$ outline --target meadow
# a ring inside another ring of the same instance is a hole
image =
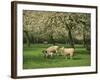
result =
[[[55,56],[52,58],[47,59],[43,57],[42,53],[42,49],[43,50],[49,47],[50,46],[52,45],[50,44],[31,44],[30,48],[29,46],[28,48],[24,43],[23,54],[23,69],[29,69],[44,68],[48,68],[63,67],[77,67],[86,66],[90,66],[91,64],[91,56],[90,52],[85,49],[82,45],[75,45],[75,56],[74,54],[73,59],[67,59],[63,56]],[[59,46],[63,46],[67,48],[68,47],[70,46],[63,44],[56,44]]]

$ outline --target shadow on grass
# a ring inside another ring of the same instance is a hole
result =
[[[83,58],[73,58],[73,60],[81,60]]]
[[[55,56],[51,58],[43,58],[45,57],[38,55],[40,56],[36,55],[38,56],[25,56],[23,60],[23,62],[27,63],[28,62],[38,63],[36,64],[41,63],[46,63],[44,62],[53,63],[51,62],[55,63],[60,61],[58,60],[62,61],[66,59],[65,58],[64,56]],[[82,60],[84,58],[80,57],[73,57],[72,61],[73,60]],[[69,56],[68,59],[69,60],[70,60]]]
[[[90,51],[84,50],[75,50],[75,54],[90,54]]]

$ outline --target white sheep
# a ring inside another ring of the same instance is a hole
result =
[[[61,55],[65,56],[67,60],[67,56],[69,55],[71,60],[74,54],[75,50],[74,48],[66,48],[62,47],[61,49],[60,47],[60,51]]]
[[[51,57],[56,54],[57,54],[59,46],[52,46],[48,48],[47,49],[42,51],[44,55],[46,58],[50,56]]]

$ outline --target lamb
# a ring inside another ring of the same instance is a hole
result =
[[[47,49],[42,51],[44,55],[45,58],[46,56],[46,58],[50,56],[51,57],[56,54],[57,54],[59,46],[52,46],[48,48]]]
[[[71,60],[74,54],[75,50],[74,48],[67,48],[61,47],[63,48],[60,48],[61,55],[65,56],[67,60],[67,56],[69,55]]]

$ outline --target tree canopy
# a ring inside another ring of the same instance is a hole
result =
[[[62,43],[66,44],[64,43],[71,45],[71,47],[74,47],[74,44],[83,44],[85,48],[86,47],[90,45],[90,39],[91,29],[90,31],[91,24],[90,26],[91,22],[91,15],[88,13],[79,13],[65,12],[61,12],[45,11],[39,11],[27,10],[23,10],[23,24],[24,30],[23,28],[24,36],[24,43],[27,43],[29,47],[30,45],[30,43],[44,43],[46,41],[47,43],[51,43],[55,45],[55,43]]]

